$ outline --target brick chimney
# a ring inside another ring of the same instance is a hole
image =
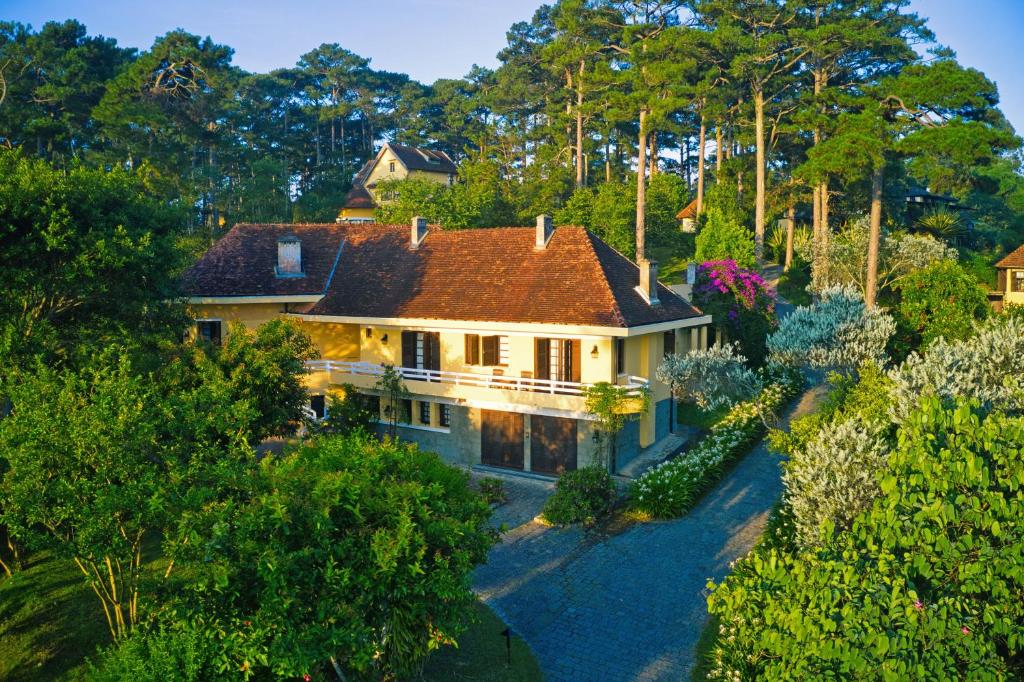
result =
[[[552,217],[543,214],[537,216],[536,220],[535,241],[535,249],[544,250],[553,233]]]
[[[277,264],[275,268],[275,273],[277,277],[299,277],[303,276],[302,262],[301,257],[301,243],[298,237],[293,234],[288,234],[280,237],[277,242],[278,249],[277,254]]]
[[[420,245],[427,235],[427,218],[417,216],[412,218],[411,225],[411,248],[416,249]]]
[[[649,260],[643,260],[638,263],[639,271],[639,284],[638,291],[646,300],[652,306],[659,305],[658,292],[657,286],[658,280],[658,262]]]

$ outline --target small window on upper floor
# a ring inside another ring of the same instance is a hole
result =
[[[615,338],[615,360],[616,364],[615,367],[616,375],[621,375],[626,373],[625,360],[625,339],[621,338]]]
[[[394,161],[390,161],[392,162],[389,162],[389,172],[394,173],[396,169],[396,164]]]
[[[222,340],[222,324],[220,320],[199,320],[197,323],[197,338],[215,345],[220,345]]]

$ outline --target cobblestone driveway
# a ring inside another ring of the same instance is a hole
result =
[[[722,579],[731,561],[747,552],[762,532],[769,511],[781,491],[779,459],[760,446],[749,455],[683,519],[636,525],[613,537],[596,538],[576,529],[553,529],[530,521],[510,531],[492,551],[488,563],[478,569],[473,580],[476,591],[530,645],[549,680],[609,681],[628,680],[688,680],[693,664],[693,652],[706,618],[706,585],[708,578]],[[809,412],[825,393],[820,386],[807,392],[788,418]]]

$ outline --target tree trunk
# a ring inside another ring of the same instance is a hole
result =
[[[697,181],[696,212],[699,217],[703,208],[703,201],[705,177],[705,167],[706,123],[702,114],[700,122],[697,161],[698,166],[697,173]]]
[[[637,180],[636,227],[636,262],[640,263],[646,259],[645,252],[645,183],[647,147],[646,124],[647,108],[641,108],[639,118]]]
[[[786,239],[786,247],[783,271],[788,271],[791,267],[793,259],[794,251],[795,221],[795,205],[791,202],[787,212],[787,222],[788,220]]]
[[[716,184],[719,184],[721,180],[721,172],[723,157],[723,134],[720,122],[716,127]]]
[[[766,177],[764,128],[764,93],[758,89],[754,94],[755,114],[756,160],[755,221],[755,255],[758,266],[762,266],[764,257]]]
[[[658,172],[659,150],[658,148],[657,133],[653,131],[650,136],[650,167],[649,174],[651,178]]]
[[[582,108],[584,100],[584,90],[583,79],[585,67],[585,61],[580,59],[576,87],[576,187],[581,188],[585,185],[584,172],[583,143],[583,115]]]
[[[605,138],[605,143],[604,147],[605,151],[605,182],[610,184],[611,180],[610,135]]]
[[[865,302],[868,308],[876,307],[880,241],[880,232],[882,212],[882,193],[884,177],[884,161],[878,161],[872,175],[870,217],[870,227],[867,260],[867,267],[865,289]]]
[[[346,139],[345,138],[346,133],[345,126],[345,120],[343,117],[340,121],[341,154],[341,163],[343,176],[347,173]]]

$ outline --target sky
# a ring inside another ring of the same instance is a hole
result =
[[[15,20],[38,27],[49,20],[76,18],[88,27],[90,33],[115,37],[121,45],[142,48],[150,47],[155,37],[179,27],[235,48],[234,62],[246,70],[260,72],[294,65],[300,55],[323,43],[336,43],[371,60],[374,68],[405,73],[422,82],[464,76],[473,64],[495,67],[495,54],[505,45],[505,32],[515,21],[528,20],[540,4],[539,0],[198,0],[157,1],[147,0],[0,0],[0,19]],[[954,49],[963,64],[983,70],[999,87],[1003,110],[1019,133],[1024,133],[1024,55],[1020,43],[1024,35],[1024,0],[911,0],[911,8],[928,18],[939,42]]]

